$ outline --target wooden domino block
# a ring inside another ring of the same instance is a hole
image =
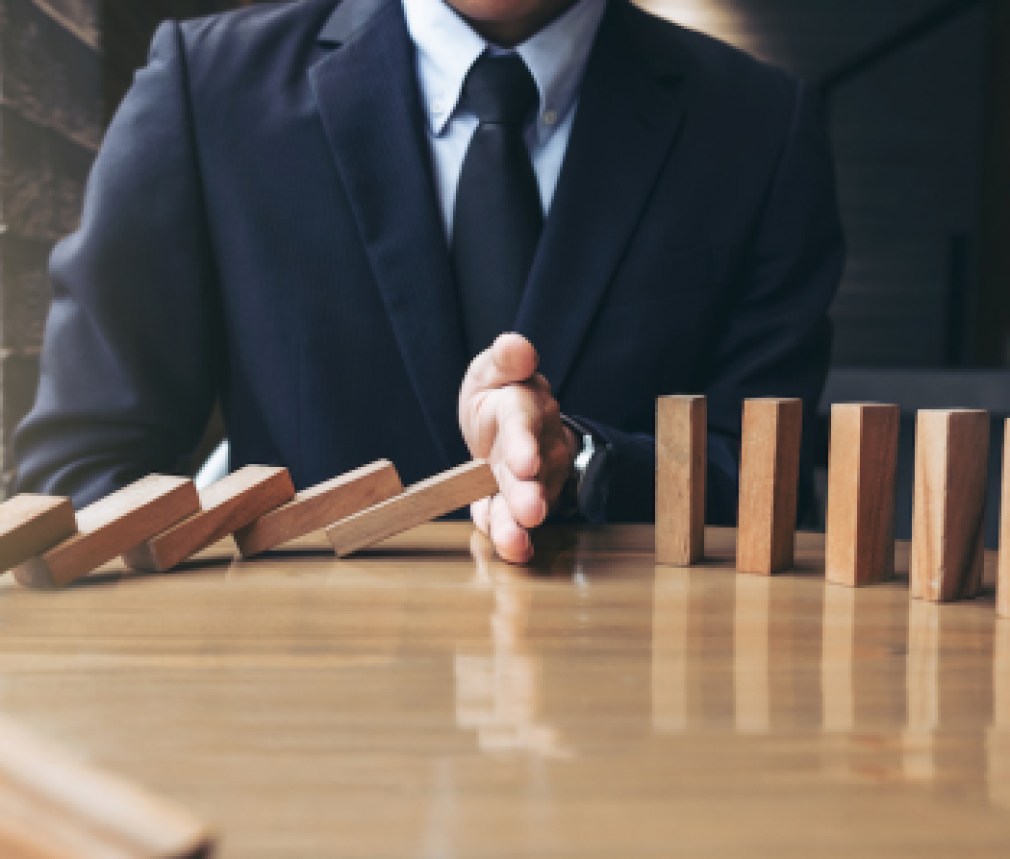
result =
[[[707,399],[702,396],[670,396],[658,398],[657,405],[656,447],[657,451],[656,514],[656,562],[664,565],[689,566],[701,560],[704,554],[705,499],[707,430]]]
[[[917,416],[910,579],[912,597],[935,602],[943,602],[974,597],[981,587],[984,561],[983,524],[990,428],[988,412],[980,410],[924,410]]]
[[[61,749],[7,719],[0,719],[0,855],[14,859],[52,859],[69,856],[78,859],[210,859],[215,840],[207,826],[187,811],[123,779],[77,761]]]
[[[826,577],[828,581],[852,587],[864,586],[888,580],[894,574],[894,532],[897,455],[901,411],[897,406],[881,404],[840,404],[832,406],[828,480],[826,547]]]
[[[150,475],[81,510],[78,514],[79,533],[41,555],[27,561],[15,568],[14,574],[18,582],[28,587],[45,588],[64,586],[86,575],[95,569],[199,510],[199,498],[192,480],[162,475]]]
[[[768,575],[787,569],[792,565],[794,556],[802,417],[802,401],[798,399],[751,399],[744,402],[741,458],[738,527],[737,568],[739,572]]]
[[[249,525],[237,531],[234,536],[242,556],[247,558],[268,551],[294,539],[324,528],[337,521],[395,496],[403,491],[403,485],[392,463],[386,460],[381,460],[325,482],[296,494],[293,500],[263,516]]]
[[[498,492],[497,482],[489,465],[484,460],[477,460],[463,465],[414,485],[401,494],[332,525],[326,533],[337,555],[343,557],[389,537],[430,521]]]
[[[13,497],[0,505],[0,571],[4,571],[48,550],[77,533],[76,518],[70,500],[65,498],[26,494]]]
[[[244,527],[293,498],[295,491],[288,469],[278,467],[249,465],[231,474],[200,492],[201,511],[184,520],[127,553],[123,559],[132,569],[156,571],[170,570],[206,547]]]
[[[1001,505],[1000,543],[998,561],[997,599],[997,611],[1001,617],[1010,618],[1010,419],[1005,426],[1003,473]]]

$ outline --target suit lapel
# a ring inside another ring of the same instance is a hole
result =
[[[557,392],[561,390],[634,229],[681,122],[683,108],[674,79],[678,76],[668,52],[650,51],[647,40],[634,38],[638,13],[622,0],[612,0],[586,69],[578,110],[562,171],[517,320],[517,329],[531,339],[541,355],[541,370]]]
[[[320,37],[321,41],[342,44],[310,69],[310,78],[326,132],[408,372],[436,443],[441,447],[447,466],[468,458],[457,423],[457,395],[468,362],[443,226],[438,213],[417,88],[413,48],[397,0],[344,0],[330,19]]]

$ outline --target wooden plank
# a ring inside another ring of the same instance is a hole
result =
[[[897,455],[901,409],[897,405],[875,404],[837,404],[832,407],[829,459],[825,569],[827,581],[852,587],[864,586],[888,580],[894,575],[894,532]]]
[[[394,535],[426,523],[498,492],[498,485],[490,466],[485,460],[475,460],[418,483],[399,495],[336,523],[325,531],[338,556],[343,557]]]
[[[381,460],[297,493],[292,501],[274,510],[236,532],[235,539],[242,555],[247,558],[275,548],[289,541],[324,528],[337,521],[395,496],[403,491],[403,485],[392,463],[387,460]]]
[[[797,505],[800,448],[802,425],[802,401],[798,399],[769,399],[749,399],[744,403],[741,457],[737,565],[738,572],[768,575],[789,568],[793,563]]]
[[[142,544],[126,554],[123,559],[131,568],[139,570],[167,571],[219,540],[248,525],[267,513],[294,498],[295,490],[288,470],[280,467],[249,465],[227,476],[200,493],[201,511]]]
[[[1000,541],[998,560],[997,603],[997,611],[1000,616],[1010,618],[1010,420],[1007,420],[1005,428],[1002,485]]]
[[[976,596],[982,584],[983,562],[983,523],[990,427],[988,412],[981,410],[922,410],[917,416],[910,574],[911,595],[915,598],[938,603]]]
[[[125,780],[74,760],[66,752],[5,718],[0,718],[0,854],[9,859],[31,859],[72,856],[78,859],[106,859],[113,856],[128,859],[192,859],[210,856],[215,841],[209,829],[189,812]]]
[[[660,565],[689,566],[701,560],[704,554],[705,496],[707,442],[707,399],[702,396],[670,396],[658,398],[657,404],[656,561]]]
[[[28,587],[45,588],[64,586],[86,575],[102,565],[199,510],[199,497],[191,480],[174,476],[150,475],[86,507],[78,513],[79,534],[15,568],[14,575],[18,582]]]
[[[21,494],[0,505],[0,570],[6,570],[48,550],[77,533],[77,524],[70,499],[30,494]]]

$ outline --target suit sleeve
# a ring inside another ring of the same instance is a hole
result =
[[[187,74],[178,25],[163,24],[154,38],[149,64],[140,73],[109,129],[88,181],[80,228],[56,247],[49,264],[54,296],[45,329],[39,385],[35,405],[14,436],[19,490],[68,495],[79,505],[92,501],[147,473],[175,471],[198,443],[219,386],[223,347],[216,284],[187,93]]]
[[[713,342],[702,377],[708,401],[708,447],[707,520],[713,524],[732,524],[736,518],[742,400],[759,396],[798,397],[804,401],[804,442],[801,463],[800,520],[809,515],[813,506],[812,431],[830,358],[832,330],[827,314],[843,271],[845,252],[836,196],[833,157],[818,98],[801,83],[797,89],[790,130],[733,291],[734,302]],[[655,440],[652,434],[631,434],[578,417],[606,442],[608,462],[594,495],[602,499],[596,510],[582,511],[592,521],[647,521],[654,518],[655,472]]]

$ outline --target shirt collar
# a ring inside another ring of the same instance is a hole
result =
[[[408,30],[417,50],[417,68],[421,95],[431,133],[437,137],[443,132],[457,105],[465,78],[470,68],[485,50],[502,51],[484,40],[443,0],[402,0]],[[538,139],[544,143],[574,104],[597,29],[604,13],[607,0],[578,0],[564,14],[514,49],[528,66],[541,96],[536,125]]]

